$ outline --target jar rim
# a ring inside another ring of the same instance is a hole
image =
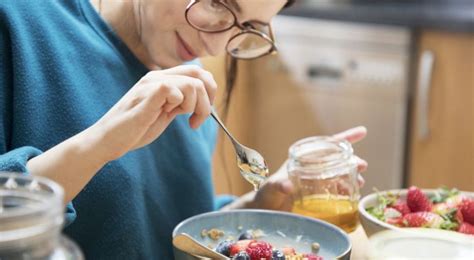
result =
[[[64,220],[63,209],[63,202],[64,190],[60,185],[44,177],[38,176],[25,175],[20,173],[4,172],[0,172],[0,251],[6,248],[10,248],[23,247],[37,243],[38,239],[48,238],[48,234],[59,233]]]
[[[333,171],[331,175],[337,174],[334,171],[338,172],[340,172],[336,170],[346,167],[354,165],[353,158],[353,149],[351,144],[346,140],[337,139],[331,136],[312,136],[314,137],[309,137],[299,140],[291,145],[289,149],[289,156],[292,168],[302,173],[307,171],[313,173],[321,171]]]
[[[22,173],[6,172],[0,172],[0,198],[6,194],[2,193],[8,189],[3,189],[3,185],[13,180],[18,186],[18,182],[25,183],[30,183],[31,199],[35,199],[39,202],[36,207],[23,208],[19,207],[12,210],[6,211],[2,209],[3,205],[0,205],[0,223],[3,219],[28,215],[43,211],[50,210],[58,206],[62,206],[62,202],[64,194],[63,188],[55,182],[42,176],[37,176],[23,175]],[[17,194],[14,186],[8,190],[14,194]],[[47,190],[41,190],[43,193],[39,193],[41,188],[47,188]]]

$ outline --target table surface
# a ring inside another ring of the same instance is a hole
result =
[[[349,234],[349,237],[352,243],[352,251],[351,260],[362,260],[366,259],[366,254],[368,247],[368,242],[369,244],[368,238],[363,228],[359,224],[359,226],[356,230]]]

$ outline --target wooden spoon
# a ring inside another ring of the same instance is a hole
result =
[[[213,250],[202,244],[193,238],[189,235],[185,233],[182,233],[175,236],[172,241],[174,246],[179,249],[189,254],[208,258],[220,260],[226,260],[231,259]]]

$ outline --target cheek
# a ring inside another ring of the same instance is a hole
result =
[[[176,43],[175,32],[181,27],[187,24],[184,14],[185,7],[179,7],[177,3],[182,0],[172,1],[153,0],[151,1],[143,1],[141,8],[140,17],[139,16],[141,39],[142,43],[148,51],[150,55],[154,56],[158,55],[162,56],[167,55],[174,55]]]
[[[150,28],[151,33],[160,33],[164,32],[175,31],[178,27],[182,26],[187,23],[184,15],[185,7],[182,7],[174,3],[174,1],[170,1],[154,0],[151,4],[143,6],[142,11],[143,16],[141,20],[144,25],[142,26]]]
[[[231,29],[231,30],[220,33],[206,33],[200,32],[199,35],[201,39],[205,44],[206,45],[208,54],[212,56],[216,56],[225,53],[227,44],[232,37],[237,34],[240,30],[236,28]]]

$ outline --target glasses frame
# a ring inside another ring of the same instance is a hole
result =
[[[256,59],[270,54],[274,54],[277,52],[277,48],[275,44],[275,40],[271,24],[267,24],[259,21],[251,21],[243,23],[239,23],[235,14],[232,10],[226,3],[221,0],[217,0],[220,4],[226,8],[232,15],[234,19],[234,23],[230,25],[226,28],[219,30],[205,30],[201,28],[197,27],[190,22],[189,17],[189,11],[192,7],[202,1],[200,0],[191,0],[191,1],[186,8],[185,14],[185,18],[189,25],[195,29],[202,32],[209,33],[221,33],[229,30],[234,27],[240,28],[240,32],[230,38],[226,45],[226,50],[228,54],[235,58],[246,60]],[[272,47],[266,52],[257,56],[248,58],[239,57],[234,55],[230,52],[228,50],[229,43],[236,38],[247,33],[254,34],[262,38],[271,44]],[[258,23],[264,26],[269,26],[269,35],[256,29],[252,26],[250,22],[254,23]]]

